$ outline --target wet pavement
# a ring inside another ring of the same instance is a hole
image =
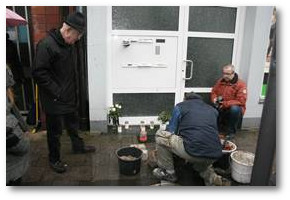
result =
[[[106,186],[139,186],[160,185],[160,182],[152,174],[152,167],[145,161],[141,161],[141,166],[140,173],[132,176],[122,175],[119,172],[118,158],[115,153],[118,148],[138,143],[136,135],[131,133],[123,133],[111,134],[96,132],[84,132],[80,134],[87,145],[94,145],[96,148],[96,152],[87,154],[72,154],[70,140],[66,133],[63,134],[61,138],[61,152],[62,160],[68,163],[68,169],[66,173],[60,174],[56,173],[49,167],[48,160],[48,154],[45,131],[41,131],[34,134],[29,135],[31,143],[30,158],[30,166],[23,178],[23,185],[36,186]],[[256,146],[258,135],[258,129],[253,129],[251,130],[241,130],[236,134],[235,143],[237,145],[238,149],[255,153]],[[149,134],[149,140],[145,144],[150,153],[155,147],[153,134]],[[197,181],[182,182],[176,183],[179,185],[204,185],[198,179]],[[233,182],[233,185],[240,185],[237,183]],[[196,174],[192,176],[193,178]]]

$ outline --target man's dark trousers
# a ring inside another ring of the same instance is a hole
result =
[[[237,128],[238,124],[242,117],[242,111],[240,106],[232,106],[228,109],[219,111],[219,117],[218,122],[220,131],[226,131],[226,134],[230,136],[234,136],[237,130]],[[227,130],[222,130],[225,129]],[[221,127],[222,126],[224,127]]]
[[[60,161],[60,146],[61,148],[60,139],[61,134],[62,136],[63,125],[64,125],[71,140],[72,144],[72,150],[75,151],[79,151],[83,149],[84,148],[84,144],[83,139],[78,136],[78,130],[79,124],[78,117],[77,113],[71,113],[67,114],[60,114],[62,115],[56,114],[58,115],[52,114],[46,114],[47,137],[47,138],[49,153],[49,161],[52,163],[56,163],[54,162]]]

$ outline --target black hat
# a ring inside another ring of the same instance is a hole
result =
[[[202,99],[202,97],[201,96],[197,94],[192,91],[193,92],[185,93],[184,98],[185,100],[196,99]]]
[[[75,12],[75,13],[70,14],[64,22],[68,25],[75,29],[81,33],[83,33],[85,31],[86,21],[85,23],[85,18],[83,14],[79,12]]]

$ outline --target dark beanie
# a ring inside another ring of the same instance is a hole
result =
[[[86,25],[85,18],[83,14],[79,12],[75,12],[75,13],[70,14],[64,22],[68,25],[75,29],[81,33],[83,33],[85,30]]]
[[[201,99],[203,98],[199,95],[193,92],[188,92],[190,93],[185,93],[184,99],[186,100],[195,99]]]

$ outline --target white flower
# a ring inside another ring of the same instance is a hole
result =
[[[116,110],[116,108],[113,107],[112,110],[114,113]]]
[[[120,109],[123,107],[119,104],[115,104],[114,107]]]

